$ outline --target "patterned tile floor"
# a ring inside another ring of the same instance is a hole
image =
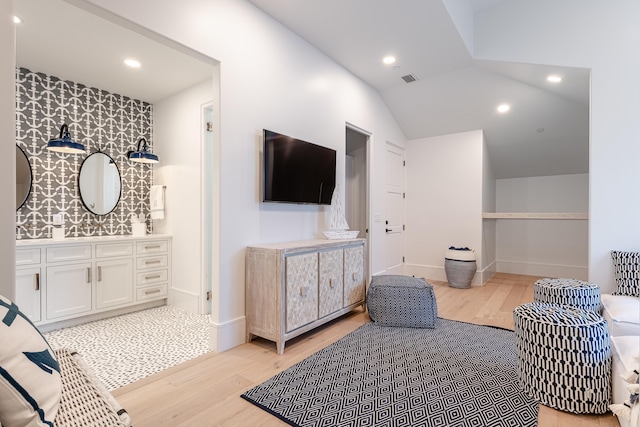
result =
[[[80,353],[99,379],[110,390],[120,387],[203,354],[209,351],[208,315],[198,316],[169,306],[155,308],[66,328],[43,334],[53,348],[67,348],[75,350]]]

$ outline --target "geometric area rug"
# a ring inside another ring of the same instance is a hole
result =
[[[369,322],[348,335],[243,394],[243,398],[292,426],[310,427],[329,426],[431,426],[435,427],[504,426],[532,427],[537,425],[538,404],[519,388],[516,361],[514,331],[443,319],[438,319],[436,329],[386,327]]]

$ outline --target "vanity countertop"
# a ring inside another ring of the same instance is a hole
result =
[[[83,237],[66,237],[62,239],[53,239],[49,238],[45,239],[20,239],[16,240],[16,247],[40,246],[69,244],[82,243],[107,243],[111,242],[132,241],[149,240],[166,238],[170,238],[172,235],[164,234],[147,234],[138,236],[130,235],[97,236]]]

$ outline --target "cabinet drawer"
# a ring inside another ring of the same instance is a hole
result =
[[[92,256],[92,249],[91,245],[70,245],[68,246],[51,247],[46,249],[46,258],[47,262],[52,262],[69,261],[90,259]]]
[[[28,249],[20,249],[16,250],[16,266],[19,266],[32,264],[36,264],[40,263],[41,257],[41,253],[40,248],[30,248]]]
[[[158,255],[160,256],[144,257],[137,258],[136,263],[137,270],[148,269],[166,267],[168,264],[168,255]]]
[[[153,241],[145,241],[136,243],[136,253],[139,255],[144,255],[149,254],[149,255],[157,253],[166,253],[168,250],[168,240],[155,240]]]
[[[166,282],[168,279],[168,270],[164,269],[165,270],[150,271],[137,274],[136,279],[136,286],[144,286],[160,282]]]
[[[110,244],[96,244],[96,258],[100,258],[122,256],[131,256],[133,253],[133,243],[114,243]]]
[[[157,298],[162,297],[166,297],[167,293],[167,284],[159,285],[137,289],[136,294],[136,300],[138,301]]]

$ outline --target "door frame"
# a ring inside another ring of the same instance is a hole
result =
[[[365,268],[364,272],[366,279],[366,284],[370,283],[371,279],[371,266],[373,249],[371,235],[371,179],[371,143],[372,133],[349,122],[345,122],[345,133],[347,129],[349,129],[358,133],[365,137],[365,170],[366,187],[365,196],[365,218],[366,230],[365,237],[366,241]],[[346,134],[345,136],[345,158],[346,154]],[[345,187],[345,197],[346,195],[346,185]],[[345,171],[345,179],[346,177],[346,169]]]

